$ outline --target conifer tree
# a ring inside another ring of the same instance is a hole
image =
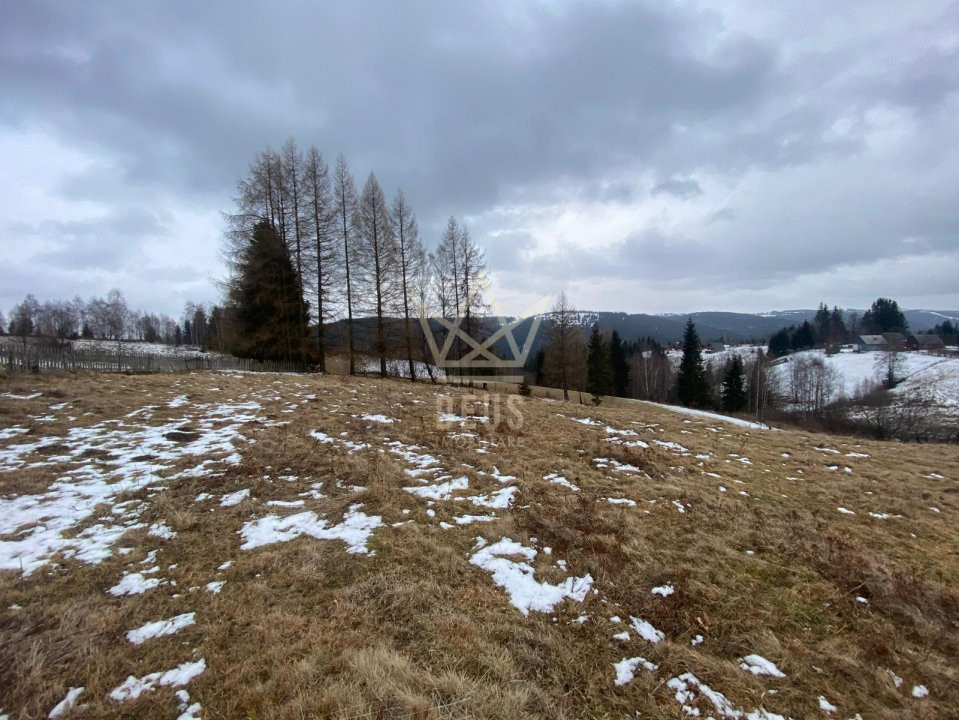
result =
[[[792,336],[792,340],[791,344],[793,350],[799,350],[811,348],[816,344],[816,334],[812,325],[808,320],[804,320]]]
[[[744,382],[744,371],[742,359],[739,355],[735,355],[727,366],[722,384],[721,397],[723,411],[732,412],[740,412],[746,407],[747,399]]]
[[[832,323],[831,314],[825,303],[820,303],[814,319],[815,333],[818,344],[827,344],[830,340],[832,333]]]
[[[626,353],[626,347],[617,331],[613,329],[609,344],[612,375],[612,394],[618,397],[628,397],[630,384],[629,371],[629,362]]]
[[[834,343],[842,343],[846,342],[847,336],[847,330],[842,310],[838,306],[834,306],[830,316],[830,333],[829,342]]]
[[[710,405],[710,393],[705,369],[702,358],[702,346],[694,322],[689,318],[684,332],[683,349],[683,354],[677,378],[677,391],[679,400],[684,406],[699,407],[706,407]]]
[[[587,389],[592,395],[592,399],[595,404],[600,404],[604,395],[609,395],[612,387],[613,374],[610,359],[610,353],[605,339],[599,329],[597,322],[593,326],[587,349]]]
[[[876,333],[893,332],[908,332],[908,324],[904,314],[895,300],[879,297],[862,317],[862,325],[869,332]]]
[[[789,331],[784,328],[776,332],[770,339],[768,347],[769,354],[775,357],[783,357],[789,353],[791,346],[791,341]]]
[[[237,273],[231,292],[237,334],[235,352],[238,356],[264,360],[299,360],[304,357],[308,346],[308,310],[304,306],[302,294],[295,268],[284,242],[268,221],[261,221],[255,225],[251,241],[237,259],[236,267]]]

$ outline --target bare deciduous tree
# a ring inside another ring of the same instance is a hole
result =
[[[315,147],[311,146],[305,155],[304,166],[305,191],[308,201],[308,214],[309,228],[312,235],[312,250],[315,273],[316,308],[319,369],[326,372],[326,353],[324,333],[324,325],[332,316],[332,293],[339,276],[337,266],[341,248],[336,240],[336,213],[332,203],[329,172],[322,155]]]
[[[661,349],[654,347],[640,350],[633,355],[630,360],[631,371],[630,376],[632,395],[637,398],[657,402],[667,402],[673,383],[673,373],[669,359]]]
[[[569,302],[565,292],[561,292],[551,310],[547,327],[548,347],[546,357],[546,373],[552,384],[562,388],[565,400],[569,400],[569,388],[578,386],[585,367],[584,341],[578,315]]]
[[[836,371],[824,361],[822,357],[796,355],[790,358],[790,389],[791,401],[798,410],[805,414],[820,412],[831,400],[838,388],[839,377]]]
[[[404,329],[404,342],[409,368],[410,379],[415,382],[416,376],[414,359],[410,313],[411,300],[415,298],[414,293],[418,278],[424,273],[425,252],[419,237],[416,219],[401,189],[394,196],[391,208],[392,222],[395,232],[399,258]]]
[[[360,284],[364,290],[362,297],[375,316],[375,333],[374,350],[379,360],[381,377],[387,377],[387,316],[397,307],[401,284],[399,280],[399,257],[395,234],[384,194],[375,176],[371,172],[360,197],[357,209],[357,227],[358,231],[356,261]]]
[[[345,294],[347,313],[347,332],[350,375],[355,375],[355,342],[353,320],[353,311],[354,291],[351,273],[355,240],[355,235],[357,200],[354,181],[348,169],[345,157],[341,153],[338,157],[333,179],[334,210],[336,214],[336,231],[343,250],[342,256],[345,285]]]

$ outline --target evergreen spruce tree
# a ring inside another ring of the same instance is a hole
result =
[[[816,344],[816,334],[812,324],[808,320],[804,320],[792,336],[792,350],[799,350],[811,348]]]
[[[834,343],[842,343],[846,342],[848,334],[842,310],[838,306],[834,306],[830,316],[830,333],[829,342]]]
[[[684,406],[699,407],[707,407],[711,404],[709,388],[705,369],[702,358],[702,346],[694,322],[689,318],[684,332],[683,347],[683,354],[677,378],[677,391],[679,400]]]
[[[831,314],[825,303],[820,303],[814,319],[815,339],[819,345],[824,345],[828,343],[832,334],[832,321]]]
[[[609,395],[612,388],[613,376],[609,350],[605,339],[601,333],[598,324],[594,324],[587,348],[587,389],[592,395],[592,399],[595,404],[600,404],[604,395]]]
[[[782,357],[789,354],[791,346],[791,338],[788,330],[784,328],[776,332],[770,339],[768,347],[769,354],[775,357]]]
[[[862,325],[868,332],[880,334],[887,332],[908,332],[908,323],[896,300],[879,297],[864,314],[862,320]]]
[[[535,356],[532,370],[535,374],[535,384],[541,386],[545,384],[545,375],[546,353],[545,348],[540,347]]]
[[[739,355],[735,355],[727,366],[722,384],[721,398],[723,411],[732,412],[740,412],[746,407],[747,399],[744,382],[744,373],[743,362]]]
[[[254,227],[251,241],[242,251],[237,263],[237,275],[231,292],[236,322],[236,346],[234,351],[238,356],[264,360],[302,360],[308,346],[308,309],[303,300],[302,290],[289,253],[283,241],[268,221],[260,221]]]
[[[629,364],[626,352],[626,346],[620,337],[617,331],[613,330],[610,340],[609,348],[610,352],[610,360],[612,372],[612,395],[619,397],[627,397],[629,393]]]

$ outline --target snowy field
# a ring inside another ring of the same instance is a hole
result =
[[[206,353],[194,346],[186,345],[177,346],[158,343],[152,343],[137,341],[124,341],[119,344],[120,349],[124,354],[150,356],[197,357],[215,355],[218,353]],[[111,353],[116,353],[118,346],[117,342],[106,340],[78,339],[67,342],[74,350],[96,350]],[[20,345],[18,338],[3,335],[0,339],[0,344],[13,345]]]
[[[903,352],[897,354],[897,376],[903,380],[894,391],[902,397],[924,396],[950,414],[959,415],[959,357],[948,357],[920,352]],[[797,352],[789,355],[774,368],[782,392],[788,393],[791,365],[798,359],[817,358],[836,373],[837,382],[832,395],[833,400],[852,396],[865,384],[879,384],[886,378],[886,354],[881,352],[858,353],[847,350],[831,355],[820,349]],[[746,362],[755,357],[758,346],[743,345],[704,355],[704,361],[719,369],[736,354]],[[682,352],[672,351],[668,355],[677,368]]]
[[[743,719],[946,716],[959,710],[951,609],[959,602],[956,558],[959,463],[954,447],[889,445],[771,430],[762,425],[643,403],[613,409],[527,399],[512,414],[454,388],[367,379],[223,372],[141,377],[13,378],[0,389],[0,717],[544,717],[706,717]]]

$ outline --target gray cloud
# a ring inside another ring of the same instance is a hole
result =
[[[618,1],[540,4],[431,2],[322,4],[299,1],[238,7],[233,3],[74,4],[54,2],[8,3],[0,10],[0,137],[39,132],[80,153],[86,160],[21,181],[67,205],[55,214],[26,217],[15,208],[0,209],[0,227],[16,225],[2,243],[43,240],[45,249],[21,260],[23,273],[76,270],[112,280],[153,267],[155,283],[183,265],[183,247],[203,248],[202,261],[212,261],[219,241],[208,215],[227,208],[234,181],[257,151],[290,137],[319,146],[330,159],[342,149],[360,179],[372,168],[388,188],[405,187],[427,240],[434,241],[449,214],[468,215],[495,271],[546,272],[556,285],[605,276],[711,283],[721,304],[724,287],[790,282],[846,264],[957,251],[959,216],[951,196],[959,175],[954,111],[959,109],[959,51],[949,31],[959,18],[956,2],[930,3],[913,12],[891,3],[873,14],[895,13],[896,22],[844,24],[862,13],[863,5],[825,9],[820,21],[784,5],[762,17],[732,1],[707,12],[695,6]],[[635,211],[634,224],[609,237],[545,238],[558,248],[549,259],[536,259],[538,228],[550,213]],[[152,288],[143,301],[180,303],[183,291],[214,298],[214,288],[195,279],[178,289]],[[664,217],[642,212],[647,201],[684,201]],[[16,301],[3,290],[0,306]]]
[[[671,195],[682,198],[694,197],[704,195],[699,183],[691,179],[684,179],[674,178],[662,182],[653,187],[651,192],[653,196],[660,195]]]

